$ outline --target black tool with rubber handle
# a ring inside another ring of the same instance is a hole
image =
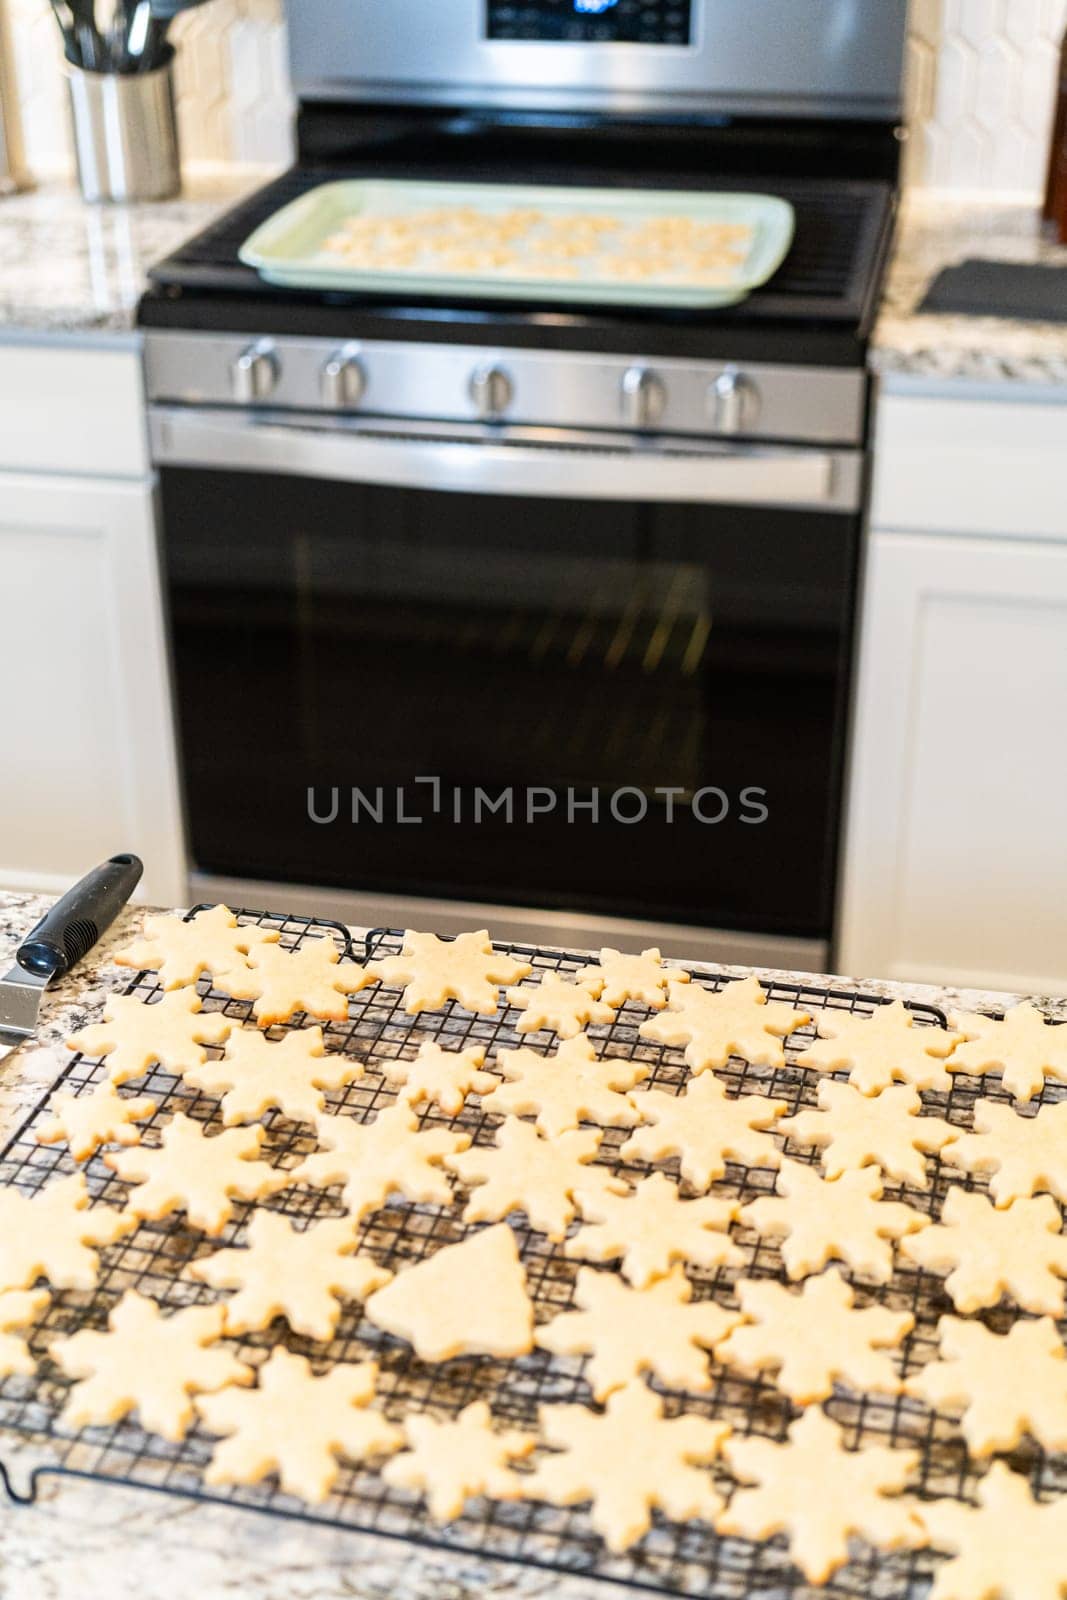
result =
[[[64,975],[87,954],[129,899],[143,872],[142,860],[131,854],[119,854],[102,863],[83,878],[53,906],[31,931],[16,952],[16,960],[25,971],[45,980]]]

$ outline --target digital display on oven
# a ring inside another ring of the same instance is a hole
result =
[[[487,0],[487,37],[492,40],[547,42],[614,43],[685,46],[691,44],[693,0]]]

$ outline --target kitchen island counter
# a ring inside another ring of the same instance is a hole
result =
[[[436,1551],[395,1540],[267,1518],[259,1514],[136,1490],[45,1476],[35,1505],[19,1509],[0,1504],[0,1600],[186,1600],[191,1592],[211,1600],[407,1600],[609,1600],[629,1591],[589,1580],[452,1552]],[[0,1144],[6,1142],[68,1060],[63,1040],[83,1023],[97,1018],[107,994],[128,984],[130,973],[111,964],[109,957],[140,924],[141,910],[127,910],[87,960],[44,998],[38,1039],[0,1065]],[[50,902],[37,896],[0,893],[0,971],[5,970],[14,948]],[[1011,997],[898,984],[867,985],[887,995],[968,1008],[1009,1003]],[[0,1436],[0,1456],[18,1476],[30,1462],[21,1444]],[[1050,1014],[1067,1020],[1067,1001],[1047,1001]],[[849,987],[850,979],[816,979]]]

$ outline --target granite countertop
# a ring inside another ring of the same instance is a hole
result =
[[[0,1600],[185,1600],[193,1591],[208,1600],[446,1600],[611,1600],[634,1591],[603,1583],[357,1533],[290,1523],[249,1512],[119,1487],[45,1478],[36,1504],[14,1509],[0,1503]],[[60,1072],[66,1058],[63,1040],[84,1022],[98,1017],[107,993],[128,983],[129,973],[110,964],[108,957],[140,924],[141,911],[128,910],[85,962],[45,996],[38,1039],[0,1065],[0,1146]],[[16,944],[50,902],[36,896],[0,893],[0,971],[4,971]],[[873,992],[967,1009],[1004,1006],[1015,997],[901,984],[870,984]],[[22,1448],[8,1438],[0,1439],[0,1456],[18,1473]],[[1067,1000],[1040,1000],[1050,1015],[1067,1019]],[[848,989],[855,979],[829,979]],[[749,969],[726,968],[740,976]]]
[[[871,352],[871,364],[892,385],[894,378],[996,382],[1010,381],[1030,385],[1067,386],[1067,324],[957,315],[919,314],[915,310],[939,270],[970,257],[997,259],[1024,264],[1067,264],[1067,248],[1053,244],[1044,231],[1036,205],[995,203],[911,191],[903,204],[893,262]]]
[[[265,172],[239,168],[201,169],[187,175],[184,193],[175,200],[153,203],[90,205],[67,183],[46,183],[36,190],[0,199],[0,335],[122,333],[132,329],[136,304],[146,284],[148,268],[266,179]]]

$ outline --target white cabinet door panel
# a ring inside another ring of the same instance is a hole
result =
[[[148,485],[0,475],[0,608],[6,676],[0,783],[0,884],[50,890],[60,888],[105,857],[123,848],[133,850],[146,861],[142,897],[166,904],[181,903],[185,886],[173,735],[157,569],[153,501]]]
[[[872,538],[851,779],[839,963],[847,971],[897,978],[1067,994],[1067,547],[878,532]]]

